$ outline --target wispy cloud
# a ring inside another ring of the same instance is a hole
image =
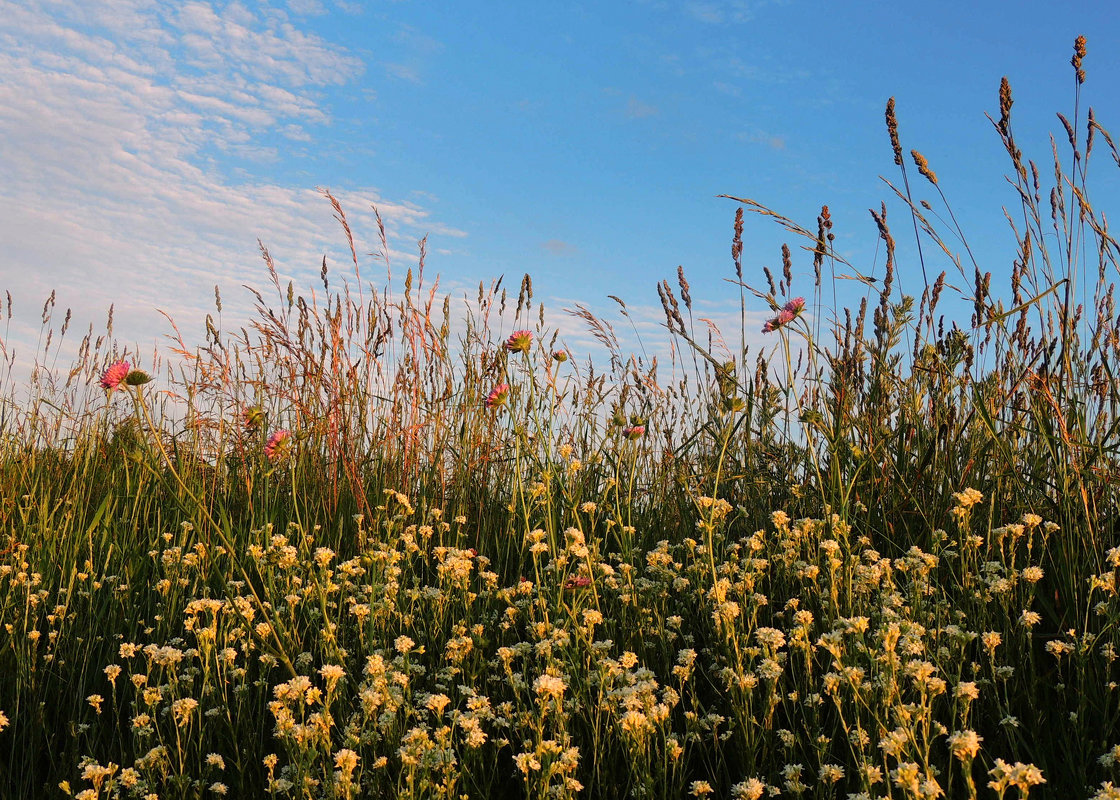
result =
[[[418,84],[424,83],[424,74],[431,61],[443,48],[443,43],[409,25],[402,25],[392,38],[399,51],[397,58],[383,63],[383,67],[389,75],[399,79]]]
[[[440,52],[443,48],[443,44],[438,40],[409,25],[402,25],[394,36],[395,40],[405,46],[416,55],[429,56]]]
[[[0,155],[0,274],[26,315],[57,288],[59,308],[73,307],[78,328],[83,317],[100,322],[109,303],[116,303],[117,332],[127,340],[150,341],[167,328],[156,306],[197,325],[212,307],[213,285],[222,284],[228,312],[236,314],[240,283],[262,283],[257,237],[269,245],[285,275],[311,275],[325,253],[338,267],[350,257],[329,205],[313,187],[288,185],[260,178],[232,179],[237,161],[275,158],[275,144],[261,145],[262,135],[279,133],[289,141],[311,141],[332,115],[320,100],[320,88],[350,81],[365,68],[359,59],[299,27],[279,8],[196,2],[174,5],[148,0],[0,2],[0,138],[6,143]],[[432,220],[427,209],[413,202],[387,199],[371,186],[338,192],[356,233],[375,243],[372,203],[381,211],[393,241],[413,240],[424,233],[457,237],[464,233]],[[389,253],[401,262],[416,258],[408,249]],[[379,249],[359,243],[359,254]],[[304,14],[316,10],[303,2]]]
[[[713,24],[744,23],[752,20],[760,9],[769,5],[783,5],[783,0],[706,0],[701,2],[688,2],[683,5],[684,12],[694,19],[704,23]]]
[[[294,14],[308,16],[319,16],[327,13],[327,9],[320,0],[288,0],[288,8]]]
[[[668,0],[639,0],[642,4],[661,12],[678,13],[701,23],[714,25],[746,23],[754,19],[759,11],[767,6],[786,5],[789,0],[688,0],[688,2],[668,2]]]
[[[627,118],[634,119],[638,119],[650,117],[657,115],[660,112],[657,106],[643,102],[632,94],[629,98],[624,112]]]
[[[688,14],[694,18],[702,22],[717,24],[725,21],[725,13],[720,4],[708,2],[695,2],[686,4],[685,8]]]
[[[763,144],[774,150],[784,150],[786,146],[786,140],[783,136],[757,129],[740,133],[735,137],[740,141],[758,144]]]
[[[568,242],[557,239],[550,239],[541,244],[542,249],[556,256],[570,256],[578,253],[578,248]]]
[[[400,63],[385,62],[383,66],[388,74],[399,79],[418,84],[422,83],[419,70],[416,66]]]

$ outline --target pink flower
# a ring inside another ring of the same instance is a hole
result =
[[[796,297],[787,302],[780,310],[777,315],[766,322],[762,329],[762,333],[770,333],[783,326],[787,325],[799,316],[805,308],[806,302],[803,297]]]
[[[628,439],[635,440],[645,435],[646,431],[645,425],[634,425],[627,427],[622,430],[622,434]]]
[[[528,330],[519,330],[513,332],[507,340],[504,347],[511,352],[528,352],[531,346],[532,336],[532,332]]]
[[[105,371],[100,381],[100,386],[105,389],[111,392],[119,387],[130,372],[130,365],[128,361],[121,360],[110,365]]]
[[[568,359],[568,353],[564,350],[560,349],[552,352],[552,358],[559,363],[565,363]]]
[[[588,587],[591,583],[591,578],[587,576],[572,576],[565,582],[564,589],[579,589]]]
[[[495,386],[488,395],[485,403],[486,409],[494,409],[504,405],[509,396],[510,388],[508,384],[503,383]]]
[[[269,437],[264,448],[264,452],[269,461],[275,461],[286,456],[290,448],[291,432],[286,429],[280,429],[272,433]]]

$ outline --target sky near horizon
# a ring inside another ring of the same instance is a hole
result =
[[[661,315],[655,284],[685,268],[700,315],[739,323],[730,249],[735,204],[719,194],[754,198],[812,230],[823,203],[832,209],[837,250],[866,274],[882,274],[882,255],[868,210],[886,199],[899,245],[901,290],[920,294],[922,285],[905,232],[910,221],[879,176],[897,177],[882,118],[886,100],[895,96],[903,143],[928,157],[980,262],[998,276],[1007,274],[1015,251],[1002,208],[1016,199],[1003,177],[1010,167],[985,112],[998,116],[998,81],[1006,74],[1015,93],[1014,122],[1019,145],[1046,170],[1058,110],[1073,116],[1072,44],[1078,33],[1089,37],[1081,118],[1090,104],[1104,127],[1120,126],[1120,13],[1111,2],[819,2],[815,0],[618,0],[610,2],[441,3],[314,0],[160,2],[156,0],[0,0],[0,290],[12,293],[16,313],[0,325],[6,346],[34,353],[43,301],[56,290],[56,323],[72,307],[78,336],[115,303],[115,335],[146,354],[170,331],[162,309],[197,344],[220,285],[228,327],[242,324],[252,299],[242,285],[266,286],[257,240],[267,245],[284,280],[314,286],[324,254],[338,279],[349,273],[345,240],[319,187],[339,197],[356,235],[363,277],[378,287],[385,282],[372,206],[385,217],[396,278],[415,260],[417,240],[428,235],[428,276],[459,297],[502,275],[512,290],[527,271],[554,324],[577,344],[593,342],[559,311],[580,301],[622,325],[608,295],[624,298],[640,328],[654,337]],[[761,267],[778,268],[783,240],[795,247],[794,294],[812,295],[811,259],[770,221],[749,215],[743,241],[746,281],[762,286]],[[1093,164],[1098,209],[1119,197],[1116,165],[1102,152]],[[840,303],[858,302],[857,286],[843,285]],[[752,326],[769,311],[752,298]],[[931,278],[950,262],[933,260]]]

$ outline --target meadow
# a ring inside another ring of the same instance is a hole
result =
[[[70,333],[52,298],[44,308],[39,365],[28,383],[6,377],[0,400],[0,795],[5,797],[576,798],[1120,798],[1120,597],[1120,384],[1120,321],[1113,296],[1120,248],[1089,196],[1089,163],[1120,167],[1118,148],[1082,102],[1084,39],[1073,54],[1074,105],[1057,146],[1039,163],[1024,155],[1012,131],[1012,91],[1005,80],[992,124],[1009,157],[1009,219],[1018,243],[1005,292],[976,263],[930,163],[901,145],[892,99],[885,118],[899,176],[891,185],[901,224],[873,211],[880,263],[849,265],[836,250],[828,208],[807,228],[747,198],[729,198],[732,280],[740,297],[741,331],[722,333],[697,317],[684,271],[658,285],[670,358],[627,355],[608,320],[579,311],[606,358],[566,348],[526,276],[516,290],[492,282],[465,302],[436,294],[421,265],[374,291],[342,208],[329,193],[353,263],[323,270],[315,287],[287,286],[262,247],[269,283],[249,327],[225,330],[219,293],[201,345],[178,341],[165,360],[143,364],[107,330],[83,337],[71,367],[50,368]],[[743,215],[763,214],[790,234],[779,274],[744,275]],[[917,237],[906,268],[929,276],[919,298],[896,288],[895,236]],[[865,275],[866,295],[855,309],[828,308],[839,274]],[[747,346],[749,317],[765,311],[765,348]]]

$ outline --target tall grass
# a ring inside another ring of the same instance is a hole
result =
[[[1087,176],[1094,146],[1120,165],[1120,154],[1091,111],[1081,116],[1084,39],[1078,39],[1067,149],[1054,147],[1052,188],[1014,139],[1006,80],[993,124],[1011,160],[1017,246],[1008,294],[1001,299],[975,261],[933,169],[917,150],[907,165],[891,100],[886,125],[901,179],[896,187],[923,276],[947,265],[916,299],[896,290],[895,239],[884,207],[872,215],[886,258],[859,308],[828,313],[829,281],[859,270],[836,253],[827,206],[812,231],[752,200],[737,198],[732,250],[743,327],[737,342],[696,320],[686,275],[658,284],[672,359],[627,356],[610,324],[581,306],[576,312],[610,354],[606,364],[564,348],[525,276],[514,297],[497,280],[462,307],[425,278],[424,242],[417,268],[375,290],[364,278],[344,210],[328,192],[353,258],[342,276],[322,265],[319,289],[285,285],[262,247],[270,283],[248,328],[224,330],[219,293],[201,347],[178,340],[170,359],[142,365],[107,333],[85,335],[69,371],[56,368],[70,313],[55,335],[53,295],[43,310],[44,335],[30,384],[6,380],[0,405],[0,723],[0,790],[5,795],[387,797],[763,797],[1010,797],[1040,785],[1053,796],[1120,797],[1117,671],[1117,469],[1120,331],[1113,293],[1119,247],[1089,199]],[[812,268],[795,271],[793,252],[784,246],[782,275],[743,276],[744,211],[771,217],[805,245]],[[746,319],[764,308],[771,349],[750,352]],[[972,305],[967,323],[940,315],[946,291]]]

